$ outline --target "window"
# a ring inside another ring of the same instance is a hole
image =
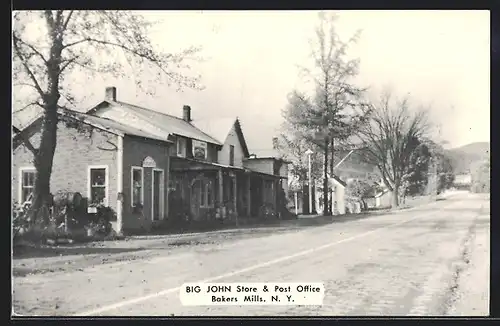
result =
[[[181,137],[177,137],[177,156],[181,157],[185,157],[186,155],[186,146],[187,144],[186,139]]]
[[[209,180],[200,180],[200,206],[203,207],[212,207],[213,205],[213,183]]]
[[[229,164],[230,166],[234,166],[234,146],[232,145],[230,145],[229,152]]]
[[[88,171],[89,179],[89,187],[88,191],[89,195],[89,203],[94,204],[108,206],[108,170],[107,166],[90,166]]]
[[[32,199],[30,197],[33,192],[36,172],[35,168],[29,168],[21,168],[20,171],[20,190],[19,199],[21,204],[27,201]]]
[[[137,207],[138,205],[142,206],[144,199],[144,192],[143,167],[131,167],[131,207]]]
[[[200,205],[201,207],[205,207],[208,206],[207,203],[207,184],[203,180],[199,183],[201,184],[200,191]]]

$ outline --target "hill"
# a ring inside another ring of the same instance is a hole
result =
[[[469,144],[456,148],[447,150],[447,153],[451,159],[455,174],[468,173],[473,169],[473,166],[489,157],[490,151],[490,142],[477,142]]]

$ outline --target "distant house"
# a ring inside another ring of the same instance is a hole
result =
[[[390,191],[386,188],[371,195],[364,198],[364,200],[368,208],[380,208],[389,207],[392,205],[391,198],[392,200],[392,195]]]
[[[193,221],[205,221],[217,218],[227,218],[259,215],[265,205],[276,210],[276,199],[279,188],[286,183],[287,173],[286,162],[277,158],[267,158],[251,157],[238,119],[197,120],[192,118],[190,106],[183,106],[182,117],[176,117],[117,100],[116,87],[107,87],[103,101],[85,113],[63,110],[59,114],[64,118],[59,122],[57,144],[50,187],[55,191],[61,190],[79,192],[91,202],[111,207],[116,211],[117,219],[112,225],[116,230],[131,233],[141,230],[147,230],[178,213],[181,208],[172,206],[174,199],[182,201]],[[13,158],[14,177],[12,185],[13,197],[22,203],[33,189],[35,176],[32,153],[24,146],[20,136],[27,136],[36,146],[40,138],[41,119],[39,118],[18,133],[13,132],[14,153]],[[84,134],[69,126],[72,122],[92,128],[93,132]]]
[[[331,176],[328,174],[329,200],[333,197],[333,215],[346,214],[346,206],[345,191],[346,183],[336,175]],[[294,201],[290,204],[292,208],[296,209],[299,214],[307,214],[309,205],[309,192],[307,187],[303,189],[293,185],[297,181],[295,180],[288,186],[292,186],[292,190],[289,191],[289,197]],[[323,180],[316,180],[312,190],[313,213],[323,214]]]
[[[458,188],[470,188],[470,187],[472,183],[472,175],[470,174],[456,174],[454,180],[454,186]]]
[[[329,193],[329,198],[333,198],[333,205],[332,209],[334,215],[346,213],[346,207],[345,190],[347,183],[345,182],[336,175],[327,174],[328,179]],[[318,181],[316,185],[316,194],[315,198],[316,202],[316,212],[321,213],[323,212],[323,186],[322,181]]]
[[[382,207],[390,207],[392,204],[391,199],[392,201],[392,195],[390,191],[387,188],[379,192],[374,196],[375,200],[375,207],[379,208]]]

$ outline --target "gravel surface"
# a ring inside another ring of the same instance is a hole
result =
[[[470,246],[471,257],[484,257],[484,239],[478,234],[489,229],[489,214],[484,214],[484,207],[490,204],[481,195],[461,194],[417,208],[389,214],[367,216],[310,226],[301,225],[271,228],[242,232],[225,232],[202,235],[174,236],[139,239],[96,245],[96,252],[90,254],[14,259],[14,284],[13,305],[15,313],[23,315],[48,315],[175,316],[266,315],[338,315],[459,315],[465,310],[457,303],[457,289],[466,289],[465,278],[456,278],[458,262],[464,258],[464,245]],[[195,282],[213,278],[220,282],[322,282],[326,288],[324,306],[182,306],[179,300],[179,286],[186,282]],[[477,267],[475,277],[484,277],[484,258],[470,259]],[[476,236],[472,246],[471,229]],[[470,298],[480,306],[479,300]]]

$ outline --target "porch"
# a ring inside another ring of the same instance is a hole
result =
[[[280,184],[279,177],[265,174],[238,167],[221,165],[213,163],[181,158],[172,158],[170,171],[171,175],[169,189],[170,217],[198,222],[221,220],[233,220],[237,222],[239,218],[247,218],[268,217],[276,211],[277,203],[277,191]]]

